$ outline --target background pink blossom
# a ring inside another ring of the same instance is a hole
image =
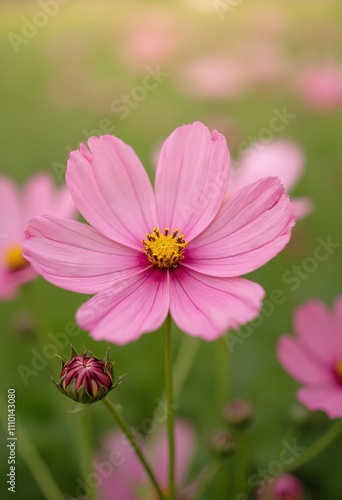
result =
[[[231,176],[227,194],[230,196],[243,187],[263,177],[270,176],[277,176],[281,181],[287,193],[292,191],[304,173],[305,156],[302,148],[293,141],[282,139],[278,139],[268,143],[261,142],[252,144],[243,151]],[[291,198],[291,201],[295,208],[296,216],[300,218],[307,216],[311,212],[313,207],[310,198]]]
[[[297,393],[298,399],[310,410],[324,410],[330,418],[342,417],[342,297],[338,297],[335,302],[333,310],[329,311],[321,301],[314,300],[307,303],[297,309],[294,316],[294,329],[296,333],[295,337],[286,335],[281,337],[278,346],[278,357],[283,366],[293,377],[304,385]]]
[[[136,500],[140,498],[153,498],[153,488],[141,464],[128,441],[120,431],[116,431],[105,436],[102,442],[103,451],[96,456],[95,464],[112,463],[112,473],[102,478],[100,489],[100,500],[112,500],[114,492],[119,500]],[[175,481],[177,490],[180,491],[185,484],[196,449],[196,441],[193,429],[187,421],[180,420],[175,422]],[[156,478],[163,490],[167,490],[168,486],[168,440],[165,426],[150,436],[145,437],[141,447],[155,474]]]
[[[5,257],[5,253],[8,248],[21,245],[27,223],[31,217],[46,214],[62,217],[73,218],[76,214],[76,209],[66,187],[55,188],[52,177],[44,173],[38,173],[31,177],[22,190],[17,186],[10,177],[0,176],[0,202],[1,206],[0,213],[0,300],[12,298],[15,294],[19,286],[36,276],[34,269],[29,265],[17,270],[8,269]]]

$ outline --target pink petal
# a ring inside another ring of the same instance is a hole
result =
[[[0,269],[0,300],[8,300],[13,299],[16,295],[20,286],[25,283],[30,281],[38,275],[31,265],[29,265],[19,270],[14,272],[8,272]]]
[[[312,210],[313,212],[314,205],[311,199],[306,197],[298,198],[292,198],[291,196],[291,202],[295,210],[295,213],[296,219],[301,219],[311,214]]]
[[[26,235],[27,239],[23,242],[24,256],[41,275],[48,281],[65,289],[81,293],[96,293],[113,282],[135,273],[140,270],[148,267],[147,259],[143,252],[116,243],[102,235],[90,226],[76,221],[66,221],[47,216],[30,219]]]
[[[120,470],[116,470],[109,476],[101,476],[100,493],[101,493],[100,500],[113,500],[113,492],[115,492],[115,498],[122,500],[136,500],[137,498],[133,482],[125,479],[121,474],[121,467]],[[106,461],[105,457],[102,461]],[[101,461],[97,462],[101,465]]]
[[[143,482],[145,478],[145,471],[140,461],[137,457],[132,446],[124,434],[120,430],[116,430],[109,433],[102,438],[102,448],[109,454],[115,454],[117,466],[120,470],[119,475],[124,475],[128,483],[133,479],[136,484]],[[138,433],[136,439],[142,449],[145,444],[141,444]]]
[[[209,224],[216,214],[221,204],[227,186],[229,171],[229,154],[224,136],[214,131],[211,135],[208,129],[202,124],[197,122],[191,125],[187,125],[177,128],[164,143],[160,153],[156,175],[155,188],[158,213],[161,231],[167,227],[172,230],[179,229],[187,241],[191,240]]]
[[[305,405],[310,410],[322,410],[326,412],[330,418],[337,418],[342,417],[342,387],[337,385],[333,385],[328,387],[304,387],[300,389],[297,394],[299,401]]]
[[[175,479],[176,485],[179,489],[184,484],[191,465],[191,461],[194,457],[196,441],[194,432],[190,424],[185,421],[176,421],[175,426]],[[168,487],[168,467],[169,463],[168,452],[168,439],[166,429],[165,427],[162,432],[158,437],[155,444],[154,457],[153,463],[156,464],[154,468],[157,479],[161,485]]]
[[[278,177],[281,181],[286,191],[291,191],[302,175],[304,167],[304,151],[294,142],[280,139],[267,144],[263,143],[254,143],[243,152],[237,170],[231,173],[230,182],[228,188],[228,192],[232,194],[249,184],[254,182],[263,177],[274,176]]]
[[[211,225],[189,244],[185,252],[184,265],[197,271],[214,276],[223,276],[230,277],[243,275],[256,269],[263,265],[276,255],[286,245],[290,238],[291,229],[294,224],[294,213],[293,208],[286,196],[278,178],[270,177],[259,180],[241,190],[222,206]]]
[[[0,273],[0,299],[1,301],[5,300],[9,300],[15,297],[17,291],[16,288],[9,278],[9,277],[8,273],[1,270]]]
[[[336,332],[332,314],[321,301],[316,300],[312,300],[296,310],[294,318],[294,329],[306,347],[309,353],[311,352],[314,356],[328,367],[333,368],[337,361],[342,358],[341,339],[342,331]]]
[[[322,385],[327,383],[331,383],[334,379],[333,375],[333,371],[326,367],[318,361],[313,359],[310,351],[307,350],[305,345],[303,345],[298,339],[285,335],[280,338],[277,351],[279,360],[288,373],[297,380],[303,383],[316,384]]]
[[[191,335],[201,337],[206,340],[211,341],[224,334],[230,328],[235,328],[255,318],[259,313],[264,295],[264,290],[257,284],[241,278],[219,278],[202,274],[180,266],[172,272],[171,283],[170,311],[175,322],[180,329]]]
[[[92,337],[97,340],[105,340],[118,344],[125,344],[137,339],[144,333],[154,331],[162,325],[167,315],[169,307],[169,296],[168,273],[153,268],[121,280],[115,283],[85,303],[77,312],[76,318],[80,327],[91,332]]]
[[[119,431],[115,431],[105,436],[102,447],[104,451],[93,462],[93,467],[94,471],[101,475],[100,496],[102,500],[112,500],[114,491],[116,497],[125,500],[136,500],[136,491],[140,484],[147,480],[142,466],[130,444],[123,434]]]
[[[76,214],[76,208],[73,202],[70,194],[68,190],[65,186],[61,188],[56,187],[51,176],[46,173],[38,173],[30,178],[25,187],[23,196],[24,200],[23,219],[23,231],[25,228],[28,220],[34,216],[49,215],[64,218],[74,218]]]
[[[0,219],[0,248],[1,248],[12,241],[16,242],[21,233],[21,214],[20,195],[16,186],[8,176],[0,176],[0,198],[1,202]]]
[[[147,174],[138,158],[132,149],[122,141],[112,136],[105,135],[101,137],[91,137],[88,142],[92,156],[83,148],[79,151],[71,153],[67,168],[66,181],[75,203],[78,208],[87,221],[99,231],[118,242],[140,249],[146,233],[150,233],[158,225],[157,220],[153,190]]]
[[[340,359],[341,358],[342,360],[342,296],[340,296],[335,300],[333,312],[334,335],[335,340],[336,350],[341,353]]]

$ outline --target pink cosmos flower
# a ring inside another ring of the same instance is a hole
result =
[[[303,487],[301,483],[294,475],[287,473],[281,475],[271,482],[270,483],[262,482],[256,493],[257,500],[304,500],[304,491]]]
[[[289,63],[278,44],[266,38],[258,38],[256,37],[238,51],[238,56],[246,68],[247,78],[250,82],[252,88],[261,86],[272,87],[279,89],[284,82],[289,67]]]
[[[256,142],[244,150],[235,170],[232,172],[228,188],[228,197],[249,184],[254,182],[263,177],[274,175],[280,179],[286,191],[290,193],[303,174],[304,166],[304,152],[297,144],[288,140],[281,139],[268,143]],[[302,218],[308,215],[312,210],[312,201],[308,198],[290,199],[295,208],[296,218]]]
[[[189,63],[181,70],[178,79],[179,85],[182,91],[189,96],[193,98],[206,99],[230,99],[235,98],[246,92],[250,85],[248,69],[238,57],[214,56],[207,56]]]
[[[305,102],[320,110],[331,110],[342,106],[342,66],[334,65],[326,65],[326,66],[306,68],[299,73],[297,80],[297,88],[300,95]]]
[[[169,12],[160,11],[154,6],[152,10],[148,10],[144,5],[144,9],[139,11],[136,17],[131,23],[125,36],[126,40],[122,40],[120,54],[125,65],[136,71],[146,71],[146,66],[162,65],[164,67],[174,56],[177,53],[184,43],[189,26],[182,23],[180,19],[174,16]]]
[[[16,293],[19,286],[35,277],[36,273],[22,254],[21,242],[24,237],[24,231],[30,218],[37,215],[49,214],[61,217],[74,217],[76,210],[69,192],[65,187],[58,190],[54,187],[52,178],[48,174],[38,173],[28,181],[22,192],[18,188],[10,178],[4,175],[0,176],[0,202],[1,206],[0,215],[0,300],[12,298]]]
[[[106,463],[107,467],[106,474],[101,476],[100,495],[100,500],[112,500],[115,491],[115,497],[121,500],[154,499],[154,490],[140,462],[137,458],[130,444],[118,430],[106,436],[103,442],[103,451],[93,463],[96,473],[101,473],[101,464]],[[190,424],[182,420],[175,422],[175,480],[177,491],[184,487],[196,446],[195,434]],[[162,489],[166,491],[168,487],[168,441],[166,431],[164,427],[161,432],[155,434],[142,443],[142,449]],[[111,475],[107,471],[111,470]]]
[[[323,303],[317,300],[313,300],[298,308],[295,313],[294,320],[294,328],[298,337],[282,336],[278,346],[278,357],[284,368],[297,380],[306,385],[297,392],[298,399],[310,410],[324,410],[330,418],[342,417],[342,297],[338,297],[331,314]]]
[[[90,151],[84,146],[71,154],[66,173],[66,181],[77,207],[92,227],[83,223],[48,217],[33,218],[28,225],[24,256],[47,280],[58,286],[81,293],[97,294],[79,309],[76,316],[78,324],[95,338],[121,344],[136,340],[141,334],[160,328],[169,312],[180,329],[191,335],[213,340],[227,331],[255,318],[259,312],[264,291],[259,285],[239,277],[260,267],[278,253],[288,243],[295,213],[278,178],[269,177],[261,179],[241,190],[224,204],[229,175],[229,155],[225,139],[216,131],[212,133],[199,122],[176,129],[163,145],[157,166],[154,192],[146,172],[132,149],[114,136],[91,137],[88,142]]]

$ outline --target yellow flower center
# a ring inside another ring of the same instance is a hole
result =
[[[28,265],[28,261],[23,257],[22,253],[22,249],[20,244],[15,244],[6,248],[4,252],[4,258],[6,266],[9,271],[15,271],[19,270]]]
[[[340,359],[337,364],[335,370],[336,368],[336,372],[338,377],[342,382],[342,359]]]
[[[184,240],[184,236],[180,234],[178,229],[175,229],[171,235],[169,227],[164,229],[164,234],[160,233],[158,228],[154,228],[151,234],[147,234],[146,238],[143,242],[148,260],[155,266],[159,268],[175,268],[180,261],[184,259],[184,250],[188,243]]]

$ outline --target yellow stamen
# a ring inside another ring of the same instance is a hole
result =
[[[178,229],[175,229],[171,235],[170,233],[170,229],[165,227],[164,234],[160,233],[158,228],[154,228],[151,234],[147,234],[146,238],[143,242],[148,260],[155,266],[159,268],[175,268],[180,261],[184,259],[184,250],[188,243],[184,240],[184,236],[180,234]]]
[[[15,271],[19,270],[28,265],[28,261],[23,257],[22,253],[22,249],[19,243],[14,245],[7,247],[4,252],[4,258],[6,267],[10,271]]]
[[[342,359],[340,359],[337,364],[335,369],[336,369],[337,376],[342,380]]]

